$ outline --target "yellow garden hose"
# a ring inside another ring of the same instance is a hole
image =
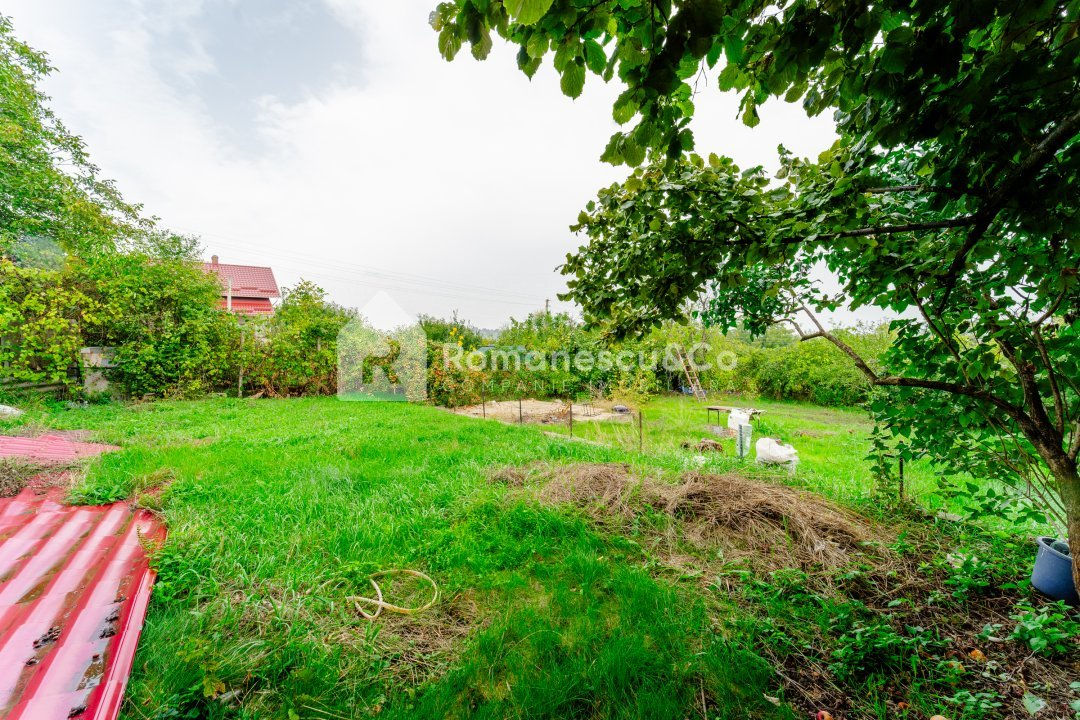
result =
[[[378,572],[370,576],[369,581],[373,587],[377,597],[373,598],[358,596],[351,596],[346,599],[354,603],[358,612],[368,620],[376,620],[384,610],[405,615],[410,615],[421,612],[433,606],[438,599],[439,593],[439,587],[432,578],[419,571],[407,569],[392,569]],[[433,594],[430,600],[422,606],[411,608],[403,607],[386,602],[377,579],[393,575],[410,575],[427,581],[433,587]],[[372,614],[364,609],[364,605],[376,607]]]

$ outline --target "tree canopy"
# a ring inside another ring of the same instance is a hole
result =
[[[29,242],[29,252],[38,253],[37,241],[49,241],[70,252],[90,253],[115,247],[118,240],[139,234],[146,226],[138,217],[138,208],[126,203],[112,183],[100,177],[98,169],[90,163],[83,141],[67,129],[48,106],[48,99],[39,88],[40,82],[52,69],[44,55],[15,38],[10,20],[0,14],[0,255],[13,254],[16,243]]]
[[[823,337],[836,345],[887,395],[874,408],[906,449],[927,452],[949,467],[1038,486],[1042,507],[1067,518],[1075,555],[1080,555],[1080,366],[1080,289],[1076,278],[1080,267],[1080,1],[1000,3],[984,0],[781,0],[458,0],[441,4],[431,16],[443,54],[451,59],[466,40],[478,59],[487,55],[493,32],[519,46],[518,64],[528,76],[550,55],[567,96],[580,96],[589,73],[623,85],[612,115],[625,129],[613,135],[601,157],[638,168],[625,181],[602,190],[574,226],[589,242],[567,258],[569,297],[580,303],[588,320],[633,333],[682,312],[689,300],[711,299],[705,318],[727,327],[740,323],[761,333],[771,323],[787,322],[804,338]],[[800,103],[809,115],[832,111],[840,140],[814,160],[795,158],[782,149],[780,177],[770,178],[759,168],[739,169],[729,158],[695,156],[691,125],[695,94],[710,85],[741,94],[741,120],[755,126],[769,97]],[[876,306],[897,313],[896,339],[881,369],[873,369],[818,319],[819,312],[840,307]],[[839,277],[843,293],[829,298],[813,283],[811,270],[823,265]]]

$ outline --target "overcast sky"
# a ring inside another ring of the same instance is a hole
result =
[[[207,251],[225,262],[271,265],[282,286],[304,277],[320,284],[340,303],[361,308],[381,289],[408,311],[447,316],[452,309],[481,327],[497,327],[544,305],[564,288],[556,267],[580,242],[567,229],[597,189],[627,175],[597,159],[614,128],[610,106],[619,89],[590,75],[584,95],[575,102],[561,95],[550,60],[531,82],[517,70],[512,48],[498,42],[487,62],[475,62],[465,49],[453,64],[441,60],[427,18],[434,0],[9,0],[2,11],[12,17],[18,36],[49,55],[58,70],[45,84],[57,114],[87,142],[93,159],[124,193],[172,229],[201,236]],[[718,93],[712,79],[699,97],[694,127],[699,151],[730,155],[741,165],[776,169],[776,146],[782,142],[797,154],[814,156],[834,140],[829,117],[807,118],[798,106],[775,102],[765,107],[759,127],[746,129],[737,118],[735,96]]]

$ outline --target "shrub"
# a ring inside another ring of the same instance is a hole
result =
[[[0,259],[0,380],[17,383],[70,383],[68,371],[76,362],[82,344],[79,323],[84,314],[92,316],[98,311],[96,303],[77,289],[65,284],[63,275],[55,271],[18,267],[8,260]]]
[[[337,335],[355,316],[355,312],[327,301],[325,291],[313,283],[303,280],[294,287],[283,290],[283,300],[274,315],[267,321],[255,320],[241,332],[240,346],[248,350],[241,357],[250,358],[253,365],[250,375],[253,386],[272,396],[287,396],[336,393],[337,389]],[[245,337],[252,339],[245,346]]]
[[[478,330],[469,323],[459,318],[455,311],[449,320],[442,319],[427,315],[420,315],[420,323],[428,341],[439,345],[446,344],[456,345],[466,350],[472,350],[485,345],[485,340]]]
[[[1069,608],[1063,600],[1036,608],[1024,602],[1017,606],[1017,612],[1009,617],[1017,623],[1012,635],[1012,639],[1024,643],[1035,653],[1051,656],[1060,655],[1068,652],[1075,646],[1077,638],[1080,638],[1080,622],[1071,619]]]
[[[808,401],[827,406],[847,406],[861,404],[869,398],[871,385],[844,353],[824,339],[818,338],[791,345],[767,349],[758,354],[754,371],[755,382],[760,393],[770,398]],[[868,359],[875,359],[888,347],[889,335],[884,328],[869,329],[859,328],[836,333]]]
[[[70,282],[96,301],[97,312],[84,314],[82,332],[83,343],[116,347],[110,378],[126,393],[135,396],[194,396],[222,387],[234,375],[229,349],[234,343],[238,328],[234,317],[218,308],[220,290],[217,281],[186,260],[153,258],[139,253],[101,255],[89,261],[72,261],[68,271]]]

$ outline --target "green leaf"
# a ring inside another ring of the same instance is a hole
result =
[[[539,21],[547,12],[551,7],[555,0],[504,0],[504,5],[506,9],[515,22],[524,25],[532,25]]]
[[[728,64],[724,68],[720,73],[718,77],[718,86],[721,91],[726,91],[736,88],[740,76],[740,72],[736,65]]]
[[[530,79],[534,76],[542,61],[538,58],[531,57],[525,48],[521,47],[517,55],[517,61],[519,69],[527,75]]]
[[[730,63],[737,64],[741,64],[744,59],[744,42],[742,36],[728,36],[724,41],[724,51]]]
[[[462,44],[461,38],[457,35],[456,28],[448,25],[439,33],[438,45],[440,54],[447,60],[453,60],[457,53],[460,49]]]
[[[584,54],[586,65],[592,72],[598,75],[602,75],[607,64],[607,57],[601,45],[594,40],[589,39],[584,42]]]
[[[1047,707],[1046,701],[1040,697],[1028,692],[1023,697],[1023,704],[1026,711],[1031,715],[1035,715]]]
[[[646,153],[646,149],[639,144],[631,137],[627,136],[622,144],[621,151],[623,158],[628,165],[635,167],[639,165],[644,161]]]
[[[747,104],[747,105],[742,116],[742,120],[745,125],[751,128],[757,126],[760,122],[760,118],[756,109],[756,105],[752,104]]]
[[[911,59],[911,50],[910,46],[902,46],[889,44],[880,55],[880,66],[883,71],[893,74],[899,74],[904,73]]]
[[[584,65],[577,62],[572,62],[567,65],[562,74],[560,86],[564,94],[575,99],[580,96],[583,90],[585,81],[585,69]]]
[[[613,107],[613,118],[615,122],[621,125],[629,121],[637,114],[639,107],[633,90],[626,90],[617,99]]]
[[[581,47],[576,41],[568,40],[557,47],[553,61],[556,69],[559,73],[563,72],[565,68],[581,55]]]
[[[471,48],[471,52],[474,58],[478,60],[483,60],[487,58],[493,46],[493,42],[490,34],[486,29],[481,32],[479,39],[472,42]]]
[[[546,54],[550,46],[549,38],[541,32],[537,31],[533,31],[529,37],[526,44],[527,51],[529,56],[535,59],[540,59]]]

